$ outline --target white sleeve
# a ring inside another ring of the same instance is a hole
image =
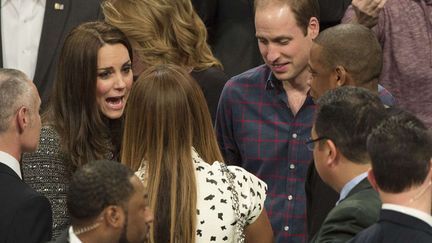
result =
[[[246,217],[246,224],[248,225],[253,223],[258,217],[261,213],[264,207],[264,202],[266,198],[267,188],[266,183],[259,179],[259,178],[240,167],[234,166],[228,166],[229,170],[235,174],[234,184],[235,182],[235,188],[238,193],[239,197],[239,205],[241,214]]]

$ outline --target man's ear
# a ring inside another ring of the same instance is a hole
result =
[[[375,190],[376,191],[378,191],[378,185],[377,185],[375,177],[373,173],[373,169],[371,167],[368,171],[368,179],[371,185]]]
[[[29,126],[30,122],[29,109],[25,106],[21,106],[18,110],[16,115],[17,127],[20,133],[21,133]]]
[[[337,87],[339,87],[343,86],[347,84],[347,74],[346,70],[343,66],[339,65],[334,69],[334,70],[336,78],[337,83]]]
[[[103,216],[107,224],[114,228],[122,228],[125,222],[124,223],[126,216],[125,218],[125,213],[123,209],[121,207],[117,206],[108,206],[108,207],[104,209],[104,211]]]
[[[312,39],[314,39],[318,36],[319,32],[319,22],[317,18],[315,17],[311,17],[309,21],[308,28],[307,30],[309,35],[310,35]]]
[[[339,156],[339,152],[335,144],[332,140],[328,139],[325,141],[327,148],[328,146],[327,157],[328,155],[327,161],[327,165],[331,168],[336,166],[339,162],[338,158]]]

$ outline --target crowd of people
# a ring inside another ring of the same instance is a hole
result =
[[[330,242],[432,242],[432,0],[237,0],[108,0],[64,1],[36,0],[26,3],[16,0],[3,0],[0,9],[0,194],[0,242],[13,243],[51,242],[64,243],[220,242],[277,243]]]

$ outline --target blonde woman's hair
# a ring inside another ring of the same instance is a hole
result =
[[[153,66],[145,70],[133,86],[127,105],[121,158],[122,162],[134,170],[138,169],[144,160],[147,165],[147,186],[149,191],[150,205],[156,215],[153,228],[150,234],[151,242],[182,242],[186,243],[195,241],[197,192],[194,163],[192,159],[192,148],[193,146],[206,162],[222,161],[222,157],[217,143],[210,116],[203,94],[199,86],[183,68],[169,64]]]
[[[192,68],[197,71],[205,70],[213,66],[222,67],[221,63],[214,57],[207,43],[207,33],[205,25],[194,10],[190,0],[118,0],[116,1],[107,1],[102,5],[106,21],[119,28],[126,34],[133,44],[134,50],[138,55],[140,60],[147,66],[162,64],[172,64]]]

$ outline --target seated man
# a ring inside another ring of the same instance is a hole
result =
[[[381,72],[382,62],[382,51],[378,41],[373,32],[369,29],[360,25],[345,24],[332,27],[320,33],[318,37],[313,41],[308,64],[311,77],[308,83],[310,86],[310,94],[316,100],[323,95],[326,91],[342,86],[350,86],[363,87],[374,93],[379,94],[380,98],[384,105],[388,106],[392,106],[394,102],[393,97],[382,87],[378,85],[378,79]],[[311,163],[308,169],[305,185],[307,202],[307,222],[309,239],[313,238],[330,210],[334,207],[339,195],[333,190],[329,186],[325,185],[317,173],[313,163]]]
[[[411,114],[401,111],[392,111],[390,117],[382,122],[368,137],[367,146],[371,159],[372,168],[369,172],[369,179],[372,185],[378,192],[383,203],[379,221],[356,236],[351,242],[365,242],[394,243],[403,242],[428,243],[432,242],[432,218],[430,214],[432,192],[430,187],[432,178],[432,136],[423,123]]]
[[[320,229],[311,242],[345,242],[353,237],[359,232],[377,221],[381,204],[378,195],[374,190],[367,179],[367,172],[370,168],[370,159],[366,149],[366,138],[382,118],[386,109],[378,97],[365,89],[353,87],[342,87],[327,92],[318,101],[318,108],[314,125],[311,134],[311,140],[306,142],[313,151],[315,166],[321,178],[340,195],[337,204],[329,213]]]
[[[23,152],[31,152],[35,151],[38,145],[41,126],[41,120],[39,113],[41,102],[36,86],[31,82],[25,74],[20,71],[12,69],[0,69],[0,242],[5,243],[36,243],[45,242],[51,239],[52,233],[52,212],[50,204],[47,198],[38,193],[22,180],[20,159]]]
[[[68,211],[71,217],[72,226],[58,238],[56,242],[60,243],[73,242],[96,243],[118,243],[122,242],[139,243],[146,242],[148,238],[149,225],[153,220],[153,215],[147,204],[144,186],[137,176],[134,175],[132,171],[120,163],[112,161],[101,160],[88,163],[78,170],[73,176],[71,180],[67,196],[67,203]]]

